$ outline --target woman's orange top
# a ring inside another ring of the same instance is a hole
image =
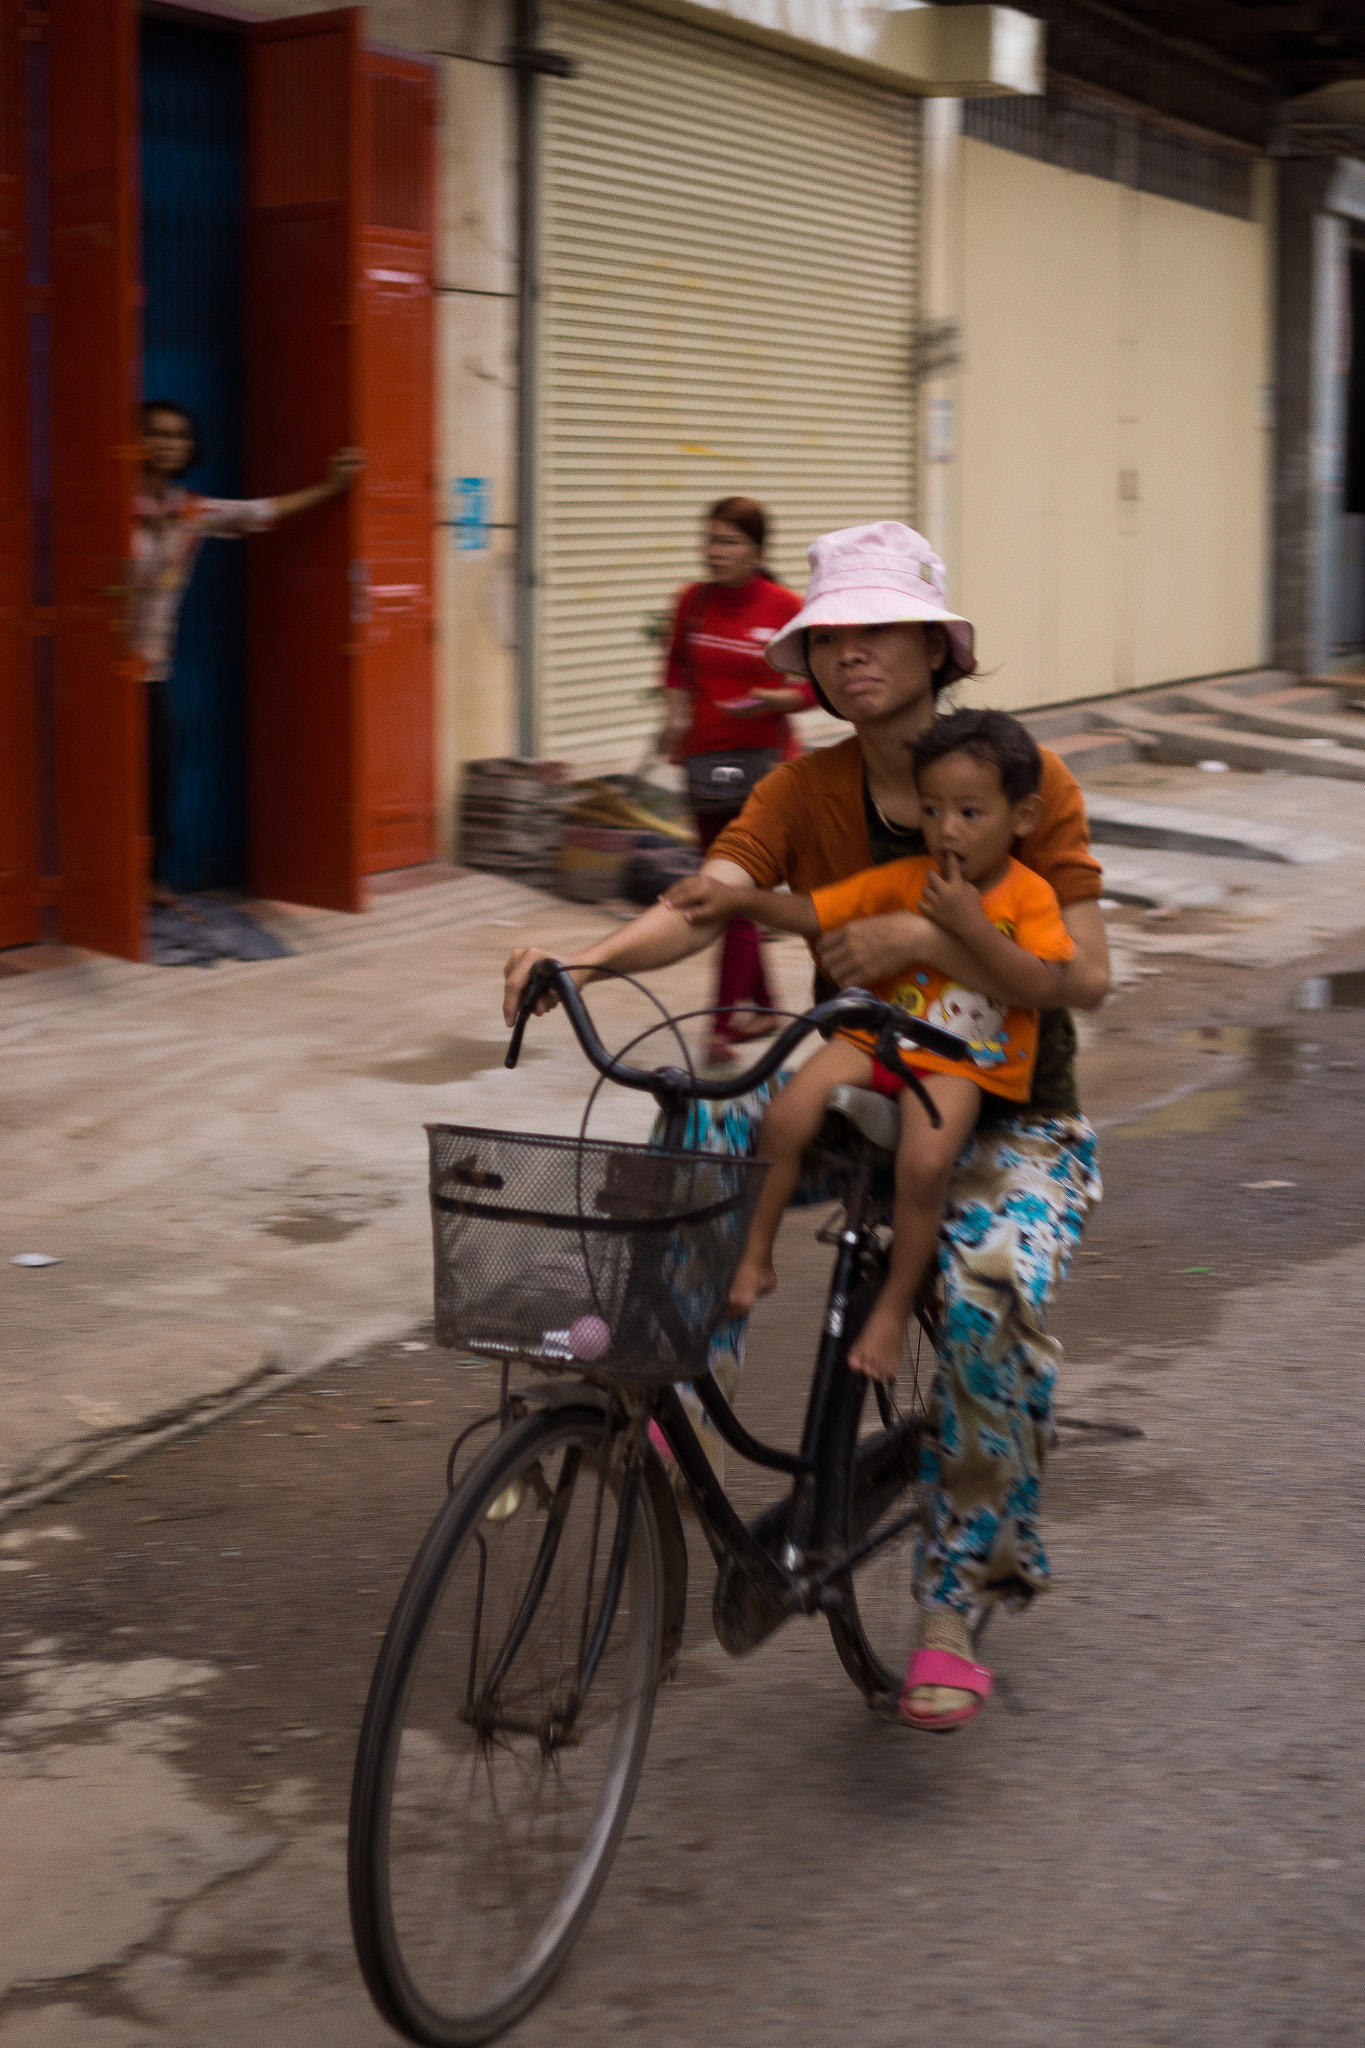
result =
[[[880,863],[869,839],[864,798],[864,764],[856,736],[780,765],[757,785],[738,817],[723,830],[709,850],[708,859],[728,859],[741,866],[758,888],[772,889],[785,882],[796,893],[807,894]],[[1044,814],[1038,829],[1014,847],[1015,857],[1050,883],[1060,905],[1095,899],[1102,893],[1101,866],[1089,850],[1089,834],[1081,789],[1062,759],[1043,746],[1040,790]]]

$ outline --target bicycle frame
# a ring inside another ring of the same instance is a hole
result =
[[[748,1463],[790,1473],[794,1485],[752,1524],[741,1521],[702,1447],[690,1417],[675,1388],[665,1388],[654,1398],[655,1415],[693,1494],[704,1533],[719,1566],[732,1574],[731,1597],[740,1598],[745,1580],[771,1610],[763,1634],[796,1612],[814,1612],[838,1598],[838,1583],[853,1565],[864,1561],[918,1520],[918,1506],[848,1545],[852,1441],[868,1386],[847,1364],[847,1350],[871,1302],[881,1262],[873,1230],[880,1218],[873,1201],[873,1163],[866,1157],[856,1164],[842,1222],[798,1453],[779,1449],[755,1439],[740,1423],[710,1372],[691,1381],[692,1387],[721,1439]],[[902,1462],[913,1468],[916,1426],[908,1420],[903,1427]]]
[[[740,1518],[712,1466],[675,1386],[638,1393],[630,1405],[656,1419],[695,1500],[705,1536],[720,1569],[717,1591],[717,1632],[722,1595],[754,1611],[729,1647],[749,1647],[794,1613],[837,1605],[848,1570],[903,1533],[918,1517],[917,1507],[848,1543],[857,1423],[868,1387],[847,1366],[848,1347],[866,1314],[883,1261],[875,1229],[887,1219],[874,1194],[878,1149],[858,1139],[798,1452],[763,1443],[743,1427],[709,1369],[690,1383],[721,1439],[744,1461],[791,1476],[792,1488],[750,1526]],[[900,1055],[906,1040],[955,1060],[969,1052],[963,1041],[859,990],[849,990],[794,1021],[750,1070],[735,1078],[702,1084],[681,1068],[636,1069],[614,1058],[600,1042],[573,978],[558,962],[539,962],[527,984],[504,1064],[516,1066],[527,1021],[539,1000],[551,988],[563,1003],[581,1045],[598,1072],[626,1087],[652,1093],[665,1119],[663,1145],[682,1146],[689,1108],[703,1093],[711,1100],[733,1099],[771,1077],[811,1030],[876,1026],[878,1060],[900,1073],[919,1096],[936,1128],[939,1115]],[[642,1432],[627,1476],[615,1546],[624,1555],[639,1463],[646,1455]],[[908,1422],[893,1437],[890,1469],[913,1470],[915,1424]],[[609,1573],[593,1641],[604,1640],[610,1626],[619,1574]],[[591,1661],[581,1660],[584,1690],[591,1679]]]
[[[836,1098],[850,1125],[837,1139],[844,1203],[839,1226],[819,1233],[835,1250],[798,1449],[776,1448],[746,1430],[715,1380],[704,1345],[722,1316],[732,1243],[716,1247],[697,1326],[661,1335],[582,1366],[537,1339],[535,1315],[482,1344],[471,1322],[470,1345],[503,1361],[497,1407],[456,1437],[446,1470],[450,1494],[416,1556],[384,1636],[357,1746],[348,1841],[349,1899],[359,1961],[380,2013],[412,2041],[485,2043],[528,2010],[566,1959],[612,1865],[642,1769],[659,1682],[675,1669],[686,1613],[688,1554],[676,1489],[650,1435],[656,1419],[688,1485],[718,1569],[713,1609],[717,1637],[733,1654],[754,1647],[792,1614],[824,1612],[840,1662],[875,1712],[895,1712],[901,1679],[881,1651],[886,1624],[900,1631],[899,1592],[854,1581],[851,1568],[910,1526],[918,1428],[878,1391],[882,1427],[859,1434],[869,1382],[850,1370],[848,1352],[885,1279],[892,1127],[856,1097]],[[669,1146],[685,1147],[691,1103],[736,1097],[771,1076],[810,1030],[860,1030],[875,1036],[877,1056],[895,1071],[906,1042],[961,1059],[963,1043],[860,991],[847,992],[793,1022],[749,1072],[716,1085],[676,1066],[645,1073],[606,1052],[565,969],[545,962],[530,975],[507,1057],[514,1066],[529,1012],[553,988],[597,1071],[656,1100]],[[783,1494],[746,1526],[712,1467],[690,1393],[655,1376],[686,1372],[710,1422],[737,1456],[787,1480]],[[562,1369],[511,1388],[508,1367],[516,1356]],[[549,1281],[542,1301],[531,1261],[532,1305],[558,1300]],[[456,1474],[466,1445],[478,1454]]]

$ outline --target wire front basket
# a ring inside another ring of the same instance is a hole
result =
[[[710,1337],[726,1317],[727,1296],[767,1167],[755,1160],[594,1140],[428,1124],[435,1274],[435,1319],[437,1344],[496,1359],[517,1358],[552,1368],[587,1370],[638,1384],[685,1380],[704,1368]]]

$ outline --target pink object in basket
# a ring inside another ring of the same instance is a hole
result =
[[[612,1335],[610,1327],[604,1319],[596,1315],[583,1315],[572,1324],[568,1333],[569,1348],[575,1359],[584,1362],[594,1362],[604,1357],[611,1347]]]

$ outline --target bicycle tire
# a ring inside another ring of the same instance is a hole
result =
[[[917,1612],[913,1586],[913,1552],[918,1530],[914,1522],[837,1582],[835,1599],[826,1614],[839,1660],[869,1705],[879,1712],[895,1713],[916,1634]],[[881,1428],[860,1440],[858,1430],[870,1382],[851,1373],[842,1422],[849,1468],[844,1544],[850,1545],[910,1505],[918,1458],[919,1426],[915,1418],[899,1415],[881,1385],[875,1388]]]
[[[353,1935],[363,1975],[378,2010],[399,2033],[430,2048],[474,2048],[512,2025],[541,1997],[573,1947],[609,1871],[635,1792],[650,1733],[664,1628],[664,1565],[658,1522],[647,1485],[635,1489],[624,1575],[602,1654],[576,1722],[569,1695],[595,1627],[621,1510],[621,1464],[602,1407],[574,1404],[537,1412],[504,1433],[466,1473],[433,1522],[397,1602],[371,1685],[354,1768],[349,1847],[349,1885]]]

